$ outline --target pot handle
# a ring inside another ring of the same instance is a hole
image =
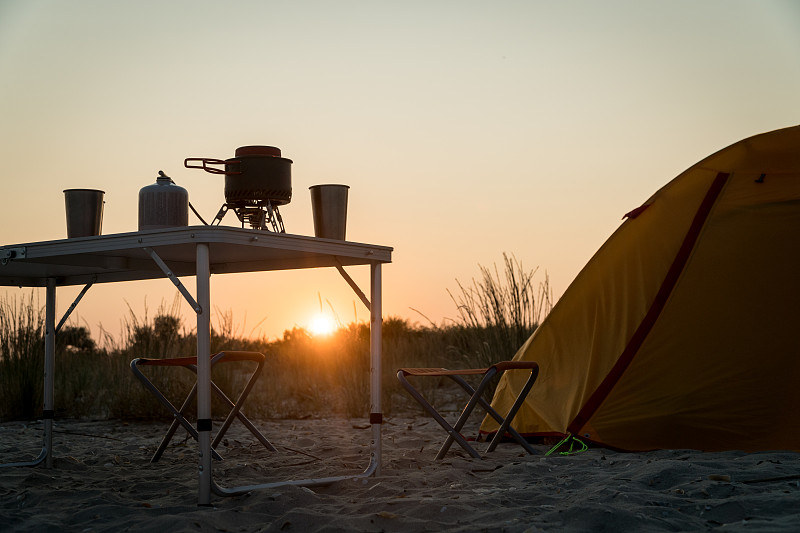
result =
[[[241,174],[241,171],[228,171],[208,166],[209,165],[222,165],[227,164],[225,160],[209,158],[186,158],[183,165],[187,168],[201,169],[213,174],[236,175]],[[196,161],[202,162],[202,165],[192,165],[188,163]],[[227,163],[238,163],[241,161],[235,160],[228,160]]]

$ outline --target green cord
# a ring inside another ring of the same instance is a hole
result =
[[[559,452],[559,455],[573,455],[587,451],[589,447],[584,442],[570,434],[568,434],[565,438],[548,451],[544,456],[549,456],[563,445],[569,442],[569,450]],[[576,444],[580,446],[580,449],[576,449]]]
[[[549,456],[556,450],[569,440],[572,436],[569,434],[549,450],[545,455],[545,456]]]

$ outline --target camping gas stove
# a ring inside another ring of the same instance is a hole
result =
[[[225,175],[225,201],[212,223],[219,225],[229,210],[233,210],[244,228],[245,222],[255,229],[286,233],[278,207],[291,202],[291,160],[281,157],[280,149],[270,146],[244,146],[236,149],[234,158],[224,160],[208,158],[187,158],[184,162],[185,168],[198,168],[210,173]],[[223,170],[210,165],[225,165]],[[193,165],[189,162],[201,162]]]

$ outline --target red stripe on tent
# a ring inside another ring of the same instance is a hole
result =
[[[577,435],[581,429],[595,413],[619,380],[637,353],[655,324],[678,280],[695,245],[701,231],[730,174],[720,172],[715,178],[698,209],[687,233],[654,299],[648,311],[610,372],[594,392],[568,427],[569,432]]]

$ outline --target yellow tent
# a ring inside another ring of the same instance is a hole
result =
[[[513,426],[525,436],[576,436],[586,441],[624,450],[687,448],[706,450],[744,450],[787,449],[800,450],[800,125],[747,138],[711,155],[679,175],[632,212],[583,269],[541,325],[513,358],[539,362],[540,376]],[[501,379],[492,404],[499,410],[508,409],[524,379],[509,374]],[[498,425],[487,417],[481,429],[484,433],[496,431]]]

